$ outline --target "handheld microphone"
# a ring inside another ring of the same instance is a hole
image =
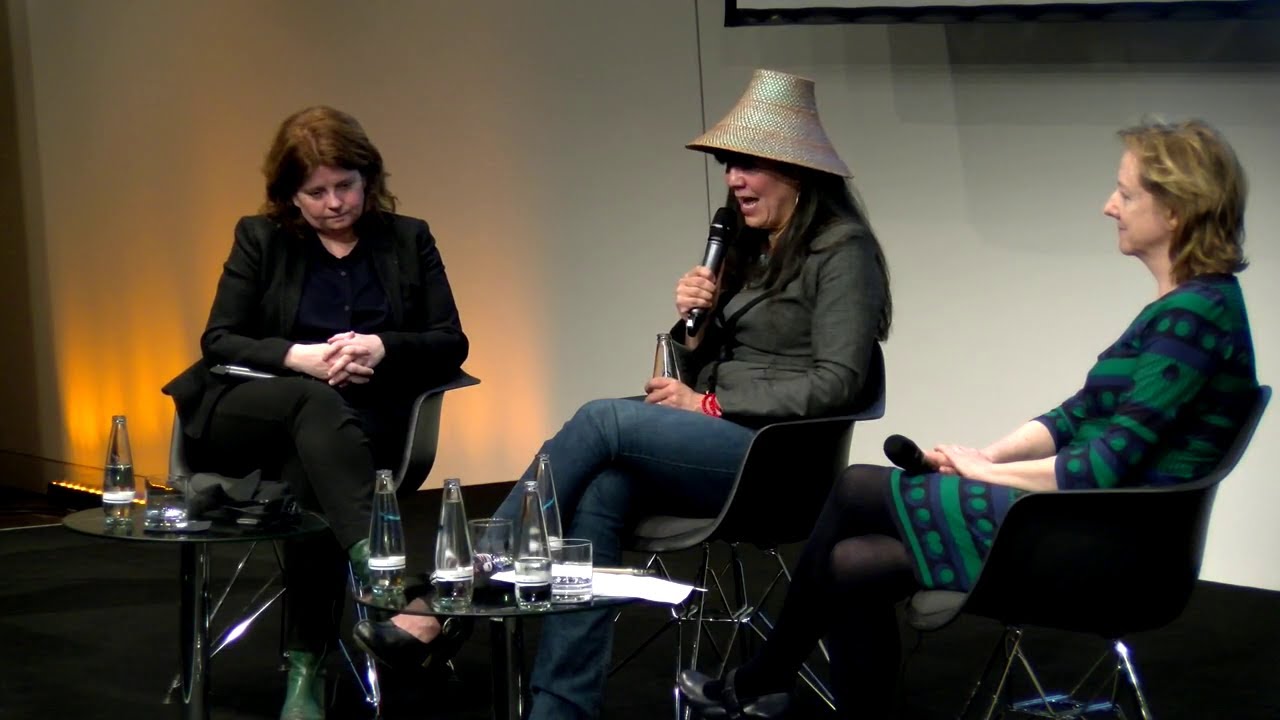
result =
[[[887,458],[897,466],[911,475],[923,474],[933,472],[934,468],[926,461],[924,454],[917,444],[904,436],[895,434],[886,438],[883,445],[883,451]]]
[[[735,215],[729,207],[722,207],[716,211],[711,223],[703,260],[701,264],[709,269],[714,276],[718,276],[724,261],[727,237],[731,234],[735,223]],[[686,320],[686,337],[693,336],[699,331],[699,327],[705,316],[704,308],[696,308],[691,310],[689,316]]]

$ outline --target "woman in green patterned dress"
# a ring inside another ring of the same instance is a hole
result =
[[[920,588],[970,590],[1000,524],[1014,499],[1028,492],[1175,484],[1202,476],[1218,462],[1242,423],[1257,389],[1253,348],[1244,301],[1235,274],[1247,267],[1242,250],[1246,186],[1243,170],[1229,144],[1213,129],[1198,120],[1174,125],[1151,123],[1119,131],[1125,148],[1115,189],[1103,210],[1116,221],[1120,253],[1140,259],[1155,278],[1158,294],[1089,371],[1083,388],[1068,400],[983,449],[943,444],[924,454],[932,473],[909,475],[899,469],[859,465],[848,468],[837,481],[798,563],[793,585],[768,641],[754,658],[719,681],[692,671],[681,676],[681,690],[705,717],[780,717],[785,711],[795,673],[821,637],[827,637],[841,717],[891,718],[901,650],[893,604]]]

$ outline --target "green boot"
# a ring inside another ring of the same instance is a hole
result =
[[[351,568],[356,580],[362,588],[369,588],[371,584],[371,579],[369,574],[368,563],[370,556],[369,539],[362,539],[348,548],[348,556]]]
[[[325,720],[325,682],[322,657],[313,653],[291,649],[288,653],[288,674],[286,682],[286,696],[279,720]]]

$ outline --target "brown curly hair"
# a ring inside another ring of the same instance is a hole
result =
[[[311,173],[319,167],[325,166],[358,171],[362,177],[365,189],[364,215],[376,216],[383,212],[395,212],[396,198],[388,191],[382,156],[355,118],[348,114],[326,106],[315,106],[298,111],[284,120],[278,130],[264,161],[263,170],[266,180],[266,200],[260,211],[278,222],[302,231],[307,227],[293,201],[294,197]]]
[[[1117,134],[1139,163],[1141,185],[1166,207],[1178,221],[1170,251],[1173,280],[1179,284],[1200,274],[1240,272],[1248,265],[1243,253],[1245,207],[1247,196],[1247,179],[1234,151],[1217,130],[1200,120],[1171,123],[1149,120],[1139,125],[1121,130]]]

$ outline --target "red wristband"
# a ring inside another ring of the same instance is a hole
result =
[[[714,417],[722,417],[722,410],[714,393],[706,393],[703,397],[701,403],[701,409],[704,414]]]

